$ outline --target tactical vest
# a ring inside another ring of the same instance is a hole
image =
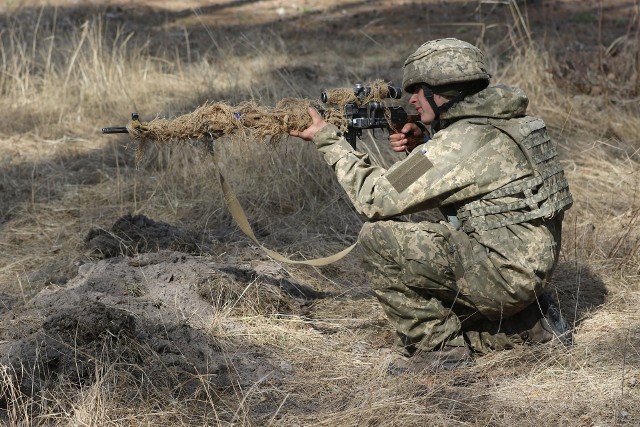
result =
[[[470,123],[482,125],[490,125],[507,135],[516,142],[524,154],[533,171],[532,175],[508,184],[456,209],[456,215],[462,230],[468,233],[475,231],[485,231],[541,218],[548,219],[569,208],[573,201],[563,169],[558,159],[555,144],[552,143],[542,120],[534,117],[524,117],[510,120],[494,119],[471,119]],[[506,202],[498,199],[507,197],[518,200]]]

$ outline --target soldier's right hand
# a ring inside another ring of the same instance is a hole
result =
[[[399,133],[391,134],[389,135],[389,139],[392,150],[396,152],[410,152],[418,145],[424,141],[424,135],[422,129],[414,123],[406,123]]]

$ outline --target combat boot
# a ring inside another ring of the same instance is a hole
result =
[[[520,312],[510,317],[493,321],[486,319],[463,325],[463,329],[473,350],[482,354],[497,350],[507,350],[523,344],[540,344],[547,343],[554,344],[571,345],[573,341],[572,334],[568,323],[561,314],[552,296],[545,293]]]
[[[397,375],[415,373],[431,373],[444,370],[449,370],[465,366],[470,366],[474,364],[473,350],[465,343],[463,337],[459,336],[450,343],[443,345],[436,350],[428,351],[417,350],[411,357],[403,357],[396,360],[389,365],[388,371],[390,375]]]
[[[568,323],[561,314],[553,298],[549,294],[545,293],[538,297],[537,302],[532,303],[532,308],[536,311],[539,317],[537,321],[530,327],[519,333],[524,342],[537,344],[546,343],[560,343],[564,345],[573,345],[573,339],[572,333]]]

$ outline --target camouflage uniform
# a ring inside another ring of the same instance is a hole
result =
[[[542,217],[529,219],[518,215],[527,211],[518,202],[532,198],[498,190],[530,181],[535,172],[530,157],[511,136],[530,129],[549,146],[548,137],[541,120],[524,116],[529,100],[520,89],[504,86],[491,86],[455,104],[443,117],[441,128],[430,140],[414,149],[410,155],[387,170],[371,164],[368,155],[352,149],[334,125],[328,125],[315,135],[314,141],[358,211],[372,220],[364,225],[359,237],[368,277],[384,310],[404,344],[423,351],[433,350],[447,342],[459,345],[464,330],[475,351],[508,347],[522,340],[522,334],[500,327],[501,320],[515,315],[532,304],[543,291],[558,259],[563,209],[571,202],[567,187],[563,190],[564,206],[558,203]],[[414,223],[397,220],[397,216],[425,210],[439,207],[452,221]],[[503,129],[515,124],[510,133]]]

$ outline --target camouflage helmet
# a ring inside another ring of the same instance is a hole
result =
[[[446,38],[426,42],[407,58],[404,64],[402,86],[405,91],[412,92],[411,86],[420,83],[425,83],[432,87],[475,81],[484,81],[488,83],[491,76],[487,71],[486,59],[481,50],[469,43],[453,38]]]

